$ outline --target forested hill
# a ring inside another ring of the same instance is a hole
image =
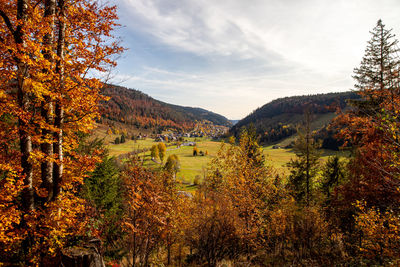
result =
[[[217,125],[221,125],[231,127],[230,121],[223,116],[200,108],[185,107],[166,103],[156,100],[149,96],[137,90],[109,84],[106,84],[102,90],[103,95],[110,97],[109,101],[102,102],[102,118],[107,120],[119,122],[132,125],[138,128],[152,128],[156,127],[161,128],[189,129],[194,126],[196,120],[199,121],[207,120],[212,122]]]
[[[313,120],[321,125],[326,124],[334,117],[334,113],[337,107],[346,108],[348,99],[355,99],[360,97],[354,92],[344,92],[342,93],[334,93],[311,95],[287,97],[274,100],[257,109],[236,124],[230,129],[231,133],[237,135],[242,127],[248,127],[251,123],[256,127],[257,133],[261,135],[261,141],[265,143],[272,143],[277,142],[296,133],[296,126],[302,122],[304,110],[308,109],[313,115]]]

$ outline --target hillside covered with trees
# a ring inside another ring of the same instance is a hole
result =
[[[216,125],[231,126],[230,121],[223,116],[204,109],[174,105],[166,103],[156,100],[149,96],[137,90],[109,84],[106,84],[102,90],[102,95],[109,97],[109,101],[102,101],[102,117],[105,123],[114,121],[127,124],[140,129],[146,128],[153,129],[155,128],[160,129],[171,128],[185,130],[192,129],[197,121],[207,120],[212,122]]]
[[[113,29],[118,28],[116,7],[90,0],[14,0],[0,2],[0,266],[106,266],[219,266],[400,266],[400,64],[398,42],[380,19],[373,30],[360,66],[355,68],[354,74],[359,100],[351,102],[351,108],[345,109],[346,94],[321,95],[278,100],[252,114],[255,124],[264,120],[256,114],[271,114],[271,118],[286,114],[298,114],[305,121],[297,130],[298,136],[293,147],[295,155],[287,164],[290,173],[280,173],[268,162],[258,141],[258,133],[251,127],[241,130],[237,138],[232,136],[227,144],[222,142],[211,163],[203,168],[203,177],[193,184],[191,192],[184,190],[177,176],[181,166],[179,157],[171,149],[167,158],[167,146],[162,141],[150,151],[157,168],[147,168],[142,159],[134,155],[118,162],[110,156],[102,141],[91,136],[96,121],[101,116],[100,101],[106,100],[102,92],[103,83],[95,77],[87,77],[88,72],[104,72],[117,63],[112,60],[124,50],[112,37]],[[336,102],[343,110],[333,121],[340,129],[338,136],[351,144],[352,154],[348,157],[333,156],[322,162],[315,140],[311,114],[326,114]],[[126,90],[111,102],[109,112],[115,112],[117,119],[132,122],[138,117],[155,116],[154,120],[186,120],[173,112],[167,116],[157,112],[170,112],[165,104],[150,104],[149,97],[141,93],[138,102],[143,107],[138,113],[130,114],[130,104],[137,104],[130,95],[138,92]],[[185,159],[209,156],[189,145],[194,155],[186,155]],[[204,111],[187,109],[186,113]],[[125,97],[133,102],[123,104]]]
[[[333,93],[290,97],[280,98],[272,101],[257,109],[236,124],[231,128],[230,132],[236,136],[240,133],[240,129],[248,127],[252,125],[256,128],[256,132],[260,137],[260,141],[267,144],[278,142],[285,138],[289,137],[297,132],[297,127],[303,123],[304,114],[306,110],[312,114],[313,120],[319,122],[315,127],[322,131],[320,135],[322,139],[331,137],[330,131],[326,130],[324,126],[328,125],[333,117],[335,117],[334,113],[338,110],[343,110],[347,108],[350,100],[360,99],[360,96],[355,92],[344,92],[342,93]]]

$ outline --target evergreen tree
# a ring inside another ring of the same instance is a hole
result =
[[[96,211],[99,215],[97,224],[100,229],[102,237],[105,243],[106,255],[116,257],[118,253],[121,249],[118,245],[118,241],[123,235],[120,223],[123,214],[122,181],[120,178],[119,171],[117,164],[114,158],[111,158],[106,155],[101,162],[97,164],[96,169],[85,180],[83,194],[85,198],[95,207]]]
[[[361,112],[367,115],[371,115],[380,109],[380,106],[384,101],[393,111],[395,99],[395,95],[399,93],[399,81],[400,59],[398,55],[400,51],[397,45],[399,40],[394,39],[395,35],[390,32],[393,30],[387,30],[381,20],[379,20],[373,30],[371,31],[372,37],[368,42],[367,47],[359,68],[355,68],[354,71],[355,75],[353,77],[356,81],[355,88],[359,90],[364,97],[364,101],[354,102]]]
[[[125,143],[126,140],[124,135],[121,135],[120,142],[121,143]]]
[[[115,142],[114,140],[114,144],[120,144],[120,140],[119,137],[116,137]]]
[[[298,129],[298,134],[299,136],[295,142],[294,148],[296,155],[296,159],[292,159],[287,165],[291,170],[289,177],[288,186],[292,191],[296,200],[299,202],[305,201],[308,207],[311,197],[311,190],[313,186],[313,179],[317,174],[320,156],[318,150],[317,152],[318,145],[315,141],[311,129],[311,115],[308,109],[305,112],[305,121],[304,126]]]
[[[322,184],[321,185],[323,193],[325,194],[328,201],[330,200],[332,190],[340,184],[345,176],[345,167],[343,163],[338,156],[333,156],[335,157],[329,157],[327,162],[326,163],[323,168],[322,180]]]

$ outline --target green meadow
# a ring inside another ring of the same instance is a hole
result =
[[[263,147],[263,150],[267,164],[275,168],[279,173],[286,174],[289,172],[288,168],[286,165],[291,159],[297,157],[293,149],[287,149],[283,148],[273,149],[272,146]],[[322,149],[320,149],[320,162],[324,162],[331,156],[337,155],[343,157],[348,157],[348,153],[343,151],[337,151]]]
[[[147,149],[151,148],[151,146],[155,144],[154,139],[146,138],[147,139],[137,140],[127,140],[125,143],[117,144],[110,143],[107,147],[109,151],[110,156],[118,156],[122,154],[126,154],[133,151],[141,149]]]
[[[182,182],[185,186],[192,184],[197,176],[201,182],[206,174],[208,164],[215,158],[220,148],[222,143],[205,138],[186,138],[185,141],[195,141],[199,151],[208,152],[208,155],[202,156],[193,156],[193,146],[182,146],[178,148],[176,145],[169,145],[167,148],[167,154],[164,162],[169,155],[175,154],[179,157],[181,165],[181,169],[177,174],[177,180]],[[268,165],[274,167],[278,173],[285,174],[289,173],[286,165],[290,160],[296,156],[292,149],[286,149],[282,148],[274,149],[270,145],[263,148],[267,166]],[[148,139],[134,141],[132,140],[127,140],[127,142],[122,144],[115,144],[109,143],[108,148],[111,156],[118,156],[139,149],[149,149],[152,145],[157,144],[154,139],[146,138]],[[162,164],[157,163],[151,160],[150,151],[138,154],[143,161],[143,163],[146,167],[155,168],[161,168]],[[343,152],[339,152],[327,150],[320,150],[321,154],[321,161],[325,161],[330,156],[336,155],[345,156],[347,155]],[[190,190],[190,188],[186,188],[186,190]]]
[[[192,184],[196,176],[199,176],[200,180],[201,181],[206,172],[207,166],[216,155],[219,150],[222,143],[208,140],[197,142],[197,146],[199,151],[208,152],[208,155],[200,156],[193,156],[193,146],[182,146],[178,148],[175,145],[167,147],[167,152],[166,159],[170,155],[174,154],[178,156],[181,166],[181,170],[177,174],[177,179],[182,182]],[[139,155],[144,159],[144,165],[148,167],[156,168],[160,168],[161,165],[151,160],[149,151]],[[153,144],[157,144],[154,141]]]

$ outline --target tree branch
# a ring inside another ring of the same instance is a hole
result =
[[[3,19],[7,27],[14,37],[15,33],[15,30],[14,30],[10,20],[6,13],[4,11],[0,10],[0,15]]]

